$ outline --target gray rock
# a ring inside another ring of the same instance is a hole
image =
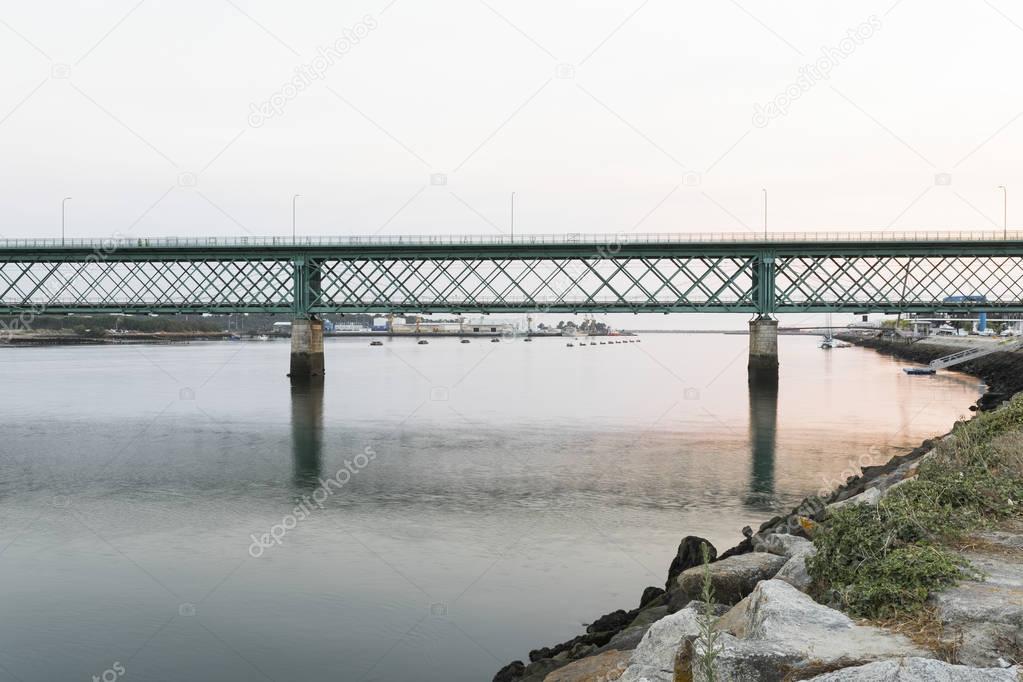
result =
[[[931,600],[945,628],[946,637],[958,641],[959,661],[976,666],[997,665],[1001,657],[1023,654],[1023,564],[998,557],[970,553],[965,555],[973,566],[984,573],[985,581],[966,581],[931,596]]]
[[[714,561],[717,557],[717,552],[713,545],[705,539],[697,536],[685,536],[678,546],[677,552],[670,565],[665,587],[665,591],[670,591],[673,587],[679,574],[690,568],[702,565],[704,561],[704,548],[706,548],[708,561]]]
[[[735,637],[742,638],[746,637],[747,619],[747,611],[751,597],[747,596],[719,618],[715,623],[714,628],[715,630],[728,633]]]
[[[826,509],[828,513],[835,511],[844,507],[861,504],[865,504],[871,506],[876,506],[882,496],[881,488],[877,487],[873,487],[865,490],[859,494],[844,500],[827,505]]]
[[[979,532],[975,534],[977,538],[991,544],[1000,546],[1007,549],[1016,551],[1023,550],[1023,534],[1004,531],[994,530],[990,531]]]
[[[817,551],[812,543],[807,543],[807,546],[801,548],[799,552],[791,557],[782,567],[773,578],[784,581],[803,592],[808,590],[812,582],[805,563],[806,559],[816,555]]]
[[[932,659],[911,657],[903,659],[874,662],[861,666],[851,667],[810,678],[812,682],[1019,682],[1018,668],[1005,669],[979,668],[957,665],[953,665]]]
[[[628,627],[642,626],[646,627],[663,618],[668,615],[668,608],[666,604],[665,606],[654,607],[646,609],[640,612]]]
[[[922,650],[905,637],[876,627],[857,625],[845,614],[818,603],[789,584],[780,580],[768,580],[759,584],[751,595],[747,611],[746,633],[749,640],[769,641],[782,649],[801,652],[809,659],[828,661],[847,659],[857,662],[871,661],[889,657],[908,656],[926,656],[930,653]]]
[[[787,562],[786,558],[763,552],[754,552],[747,554],[732,556],[709,565],[709,569],[716,602],[729,605],[733,605],[749,594],[760,581],[771,578]],[[700,598],[702,592],[705,567],[699,566],[683,571],[678,577],[675,589],[669,593],[669,606],[673,609],[681,608],[692,600]]]
[[[788,558],[805,552],[807,547],[812,547],[812,542],[802,537],[785,533],[774,533],[763,536],[754,536],[753,542],[755,551],[766,552]]]
[[[605,646],[601,647],[600,651],[618,650],[623,651],[635,649],[652,624],[668,615],[668,609],[666,605],[646,609],[640,612],[630,624],[614,636]]]
[[[712,665],[715,680],[733,682],[781,682],[789,672],[803,661],[803,654],[772,642],[744,640],[738,639],[727,633],[721,633],[716,647],[717,655]],[[678,661],[679,669],[692,671],[691,678],[694,682],[709,682],[709,678],[699,664],[698,659],[704,652],[705,646],[703,640],[698,639],[686,646]]]
[[[605,646],[601,648],[601,651],[608,651],[612,650],[627,651],[633,650],[639,645],[649,628],[651,624],[630,626],[617,633]]]
[[[628,667],[620,678],[621,682],[671,682],[674,678],[674,669],[675,659],[680,645],[684,640],[698,636],[700,629],[700,617],[695,609],[687,608],[659,620],[652,624],[630,658]]]

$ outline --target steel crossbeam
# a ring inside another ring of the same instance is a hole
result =
[[[102,249],[91,243],[69,246],[56,244],[0,246],[0,316],[30,313],[227,313],[258,312],[303,315],[348,313],[417,312],[474,313],[507,312],[726,312],[768,315],[785,312],[883,312],[990,311],[1023,312],[1023,240],[965,239],[936,235],[933,240],[827,239],[712,240],[626,239],[603,245],[570,237],[524,237],[522,243],[478,243],[463,239],[444,243],[418,238],[391,238],[387,243],[349,238],[342,242],[221,243],[213,239],[183,245],[163,239],[154,247],[146,240],[118,242],[116,248]]]

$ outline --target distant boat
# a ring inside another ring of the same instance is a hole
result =
[[[528,337],[527,336],[524,340],[524,342],[532,342],[532,338]]]
[[[906,374],[913,375],[932,375],[936,373],[936,370],[928,367],[908,367],[902,369]]]
[[[240,335],[234,334],[230,334],[229,339],[231,341],[240,341],[242,337]]]
[[[383,342],[380,340],[374,340],[369,344],[372,346],[382,346]]]
[[[264,334],[265,335],[261,335],[257,336],[257,340],[260,341],[268,341],[270,340],[269,336]]]
[[[460,343],[465,344],[471,343],[469,339],[462,338],[464,339],[461,339]]]
[[[566,347],[574,347],[574,344],[570,342],[568,343],[566,343]]]
[[[428,345],[429,342],[425,339],[421,339],[417,341],[418,346],[419,345]]]
[[[597,345],[597,343],[592,341],[588,343],[590,344],[589,345],[593,346]]]
[[[496,337],[493,337],[490,342],[493,343],[499,343],[500,341],[500,339]]]

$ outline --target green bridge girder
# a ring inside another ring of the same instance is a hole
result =
[[[887,233],[769,235],[766,239],[750,235],[533,236],[484,238],[383,237],[319,239],[124,239],[68,242],[0,241],[0,315],[91,313],[275,313],[299,316],[342,313],[655,312],[731,312],[770,316],[782,312],[1023,312],[1023,234],[970,233],[895,234]],[[948,301],[951,296],[972,298]]]

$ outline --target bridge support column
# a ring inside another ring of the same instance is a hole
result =
[[[324,376],[323,321],[312,317],[296,318],[292,321],[291,335],[291,347],[290,370],[289,376],[293,383],[307,382]]]
[[[749,349],[748,376],[750,382],[760,383],[777,382],[779,365],[777,348],[778,324],[777,320],[764,317],[759,317],[749,322]]]

